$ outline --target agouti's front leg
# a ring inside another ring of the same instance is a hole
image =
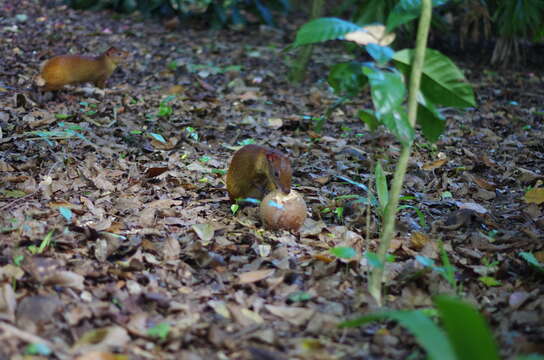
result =
[[[106,77],[102,77],[102,78],[97,79],[94,83],[95,86],[101,89],[102,89],[106,86],[105,85],[107,79]]]

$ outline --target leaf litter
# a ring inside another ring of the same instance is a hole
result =
[[[412,337],[398,326],[375,324],[348,331],[336,328],[339,321],[376,309],[365,288],[370,260],[363,254],[376,250],[380,220],[374,188],[374,166],[379,160],[389,180],[400,148],[388,134],[368,132],[357,119],[357,110],[371,104],[367,97],[334,110],[322,135],[315,132],[310,118],[319,116],[336,100],[324,84],[316,82],[337,55],[316,52],[305,86],[292,86],[284,78],[288,71],[281,52],[289,33],[268,32],[263,28],[245,32],[186,29],[169,32],[152,20],[139,21],[134,17],[113,18],[110,12],[79,12],[63,7],[49,8],[30,1],[9,1],[1,7],[0,30],[2,34],[1,85],[26,86],[43,59],[68,51],[97,53],[112,44],[130,52],[133,59],[114,73],[104,96],[72,89],[63,91],[60,97],[38,106],[26,92],[0,89],[0,333],[3,339],[2,356],[21,354],[27,344],[43,344],[60,359],[296,359],[405,358],[419,351]],[[407,175],[403,206],[390,252],[396,257],[387,267],[388,306],[400,309],[431,307],[431,295],[456,292],[477,306],[488,318],[504,356],[544,351],[542,275],[537,267],[544,262],[543,170],[544,166],[542,97],[523,97],[523,91],[543,84],[542,74],[528,71],[493,73],[467,62],[466,75],[477,86],[480,108],[448,116],[448,129],[436,145],[418,141]],[[235,146],[249,138],[282,150],[292,158],[296,189],[304,195],[311,214],[299,234],[264,231],[255,207],[244,207],[233,216],[222,179]],[[442,265],[439,239],[456,270],[454,279],[447,280],[438,270]],[[353,248],[357,255],[347,259],[334,257],[329,250]],[[30,17],[17,31],[9,30],[20,12]],[[284,30],[294,31],[296,24],[285,24]]]

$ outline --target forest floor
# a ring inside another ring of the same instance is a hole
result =
[[[373,323],[357,329],[338,329],[338,322],[378,309],[366,290],[369,266],[364,251],[376,251],[380,221],[378,207],[363,205],[369,195],[361,185],[375,187],[373,168],[379,160],[390,180],[401,147],[386,131],[369,132],[356,113],[371,106],[369,94],[336,109],[318,134],[311,119],[320,116],[337,100],[325,82],[328,66],[347,58],[340,47],[317,47],[307,80],[298,87],[287,82],[289,54],[281,53],[297,29],[293,23],[280,30],[256,26],[240,31],[214,31],[183,25],[170,32],[155,20],[106,12],[82,12],[59,6],[45,7],[34,1],[6,1],[0,6],[0,341],[0,359],[21,358],[29,344],[44,343],[55,358],[68,359],[178,359],[424,359],[425,354],[408,332],[395,323]],[[459,63],[475,90],[478,108],[446,112],[447,130],[435,145],[418,137],[407,174],[399,220],[390,252],[396,257],[387,267],[386,304],[391,309],[418,309],[431,307],[433,294],[455,294],[478,307],[488,321],[505,358],[528,353],[544,353],[544,277],[519,254],[529,252],[544,264],[544,219],[542,199],[527,199],[524,194],[544,181],[544,74],[531,71],[493,70],[477,63]],[[256,207],[244,207],[233,215],[224,186],[224,172],[235,149],[248,139],[280,150],[290,156],[294,170],[294,188],[304,195],[310,214],[300,234],[263,230]],[[37,104],[26,90],[14,91],[3,86],[29,87],[41,61],[65,52],[97,54],[114,45],[131,53],[131,59],[112,74],[104,96],[74,87]],[[417,254],[441,266],[439,239],[456,270],[454,282],[449,282],[438,272],[424,267]],[[333,258],[328,249],[337,246],[354,247],[358,255],[350,261]]]

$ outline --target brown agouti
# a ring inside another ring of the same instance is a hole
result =
[[[116,68],[118,64],[128,57],[128,53],[111,46],[109,49],[99,56],[95,57],[91,57],[78,55],[63,55],[54,57],[42,63],[40,75],[36,78],[36,83],[42,91],[60,90],[64,85],[88,82],[93,83],[96,87],[103,88],[107,80]]]
[[[261,199],[268,193],[277,189],[281,190],[285,194],[289,194],[291,187],[292,170],[289,158],[281,152],[261,146],[260,145],[247,145],[235,152],[229,166],[226,179],[228,193],[231,200],[234,201],[239,198],[250,198]]]

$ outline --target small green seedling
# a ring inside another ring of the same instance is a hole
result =
[[[28,246],[28,250],[30,251],[32,255],[41,254],[42,254],[51,243],[54,231],[55,230],[51,230],[42,240],[39,246],[38,248],[37,246],[33,245]]]
[[[148,336],[155,337],[153,338],[158,338],[162,341],[166,340],[169,334],[170,330],[170,325],[167,323],[162,322],[156,325],[151,328],[147,331]]]

